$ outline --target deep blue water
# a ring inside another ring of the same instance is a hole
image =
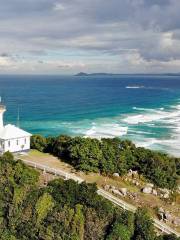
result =
[[[45,135],[56,135],[60,134],[81,135],[96,137],[110,137],[117,136],[132,139],[136,144],[155,149],[165,150],[178,156],[180,147],[180,76],[157,76],[143,75],[97,76],[82,77],[68,76],[4,76],[0,75],[0,93],[7,107],[7,111],[5,115],[5,122],[16,124],[17,120],[18,107],[20,112],[20,126],[31,133],[39,133]]]

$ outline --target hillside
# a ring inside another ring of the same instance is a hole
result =
[[[110,240],[121,239],[177,239],[173,236],[165,236],[161,238],[156,237],[150,217],[145,209],[139,209],[135,215],[121,210],[112,205],[110,202],[105,200],[96,193],[97,187],[93,184],[78,184],[73,181],[64,181],[59,179],[52,181],[45,187],[40,187],[39,182],[39,173],[31,168],[27,167],[20,161],[15,161],[11,154],[7,153],[0,158],[0,206],[1,210],[0,233],[1,239],[5,240],[36,239],[72,239],[76,240],[87,239],[106,239]]]
[[[171,190],[178,189],[180,172],[180,158],[171,157],[166,154],[135,146],[130,140],[122,140],[118,138],[110,139],[100,139],[102,140],[88,138],[64,136],[52,137],[45,138],[39,135],[34,135],[31,139],[31,148],[50,153],[62,159],[80,171],[100,173],[101,175],[111,176],[115,173],[120,176],[124,176],[131,170],[136,171],[156,186],[162,188],[166,188]]]

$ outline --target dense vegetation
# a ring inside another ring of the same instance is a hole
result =
[[[96,193],[96,185],[92,184],[78,184],[72,180],[66,181],[57,179],[49,183],[47,187],[38,187],[39,173],[32,169],[26,166],[20,161],[15,161],[11,154],[7,153],[0,158],[0,239],[5,240],[34,240],[38,239],[45,240],[123,240],[174,240],[178,239],[174,235],[156,237],[152,222],[146,210],[141,208],[134,214],[120,210],[114,206],[108,201],[104,199]]]
[[[162,153],[135,146],[131,141],[126,140],[122,140],[118,138],[110,139],[102,139],[100,140],[88,138],[76,137],[72,138],[68,136],[51,137],[45,138],[39,135],[34,135],[31,140],[31,148],[37,149],[40,151],[49,152],[73,165],[76,169],[84,171],[97,172],[107,175],[111,175],[118,172],[121,176],[127,173],[129,169],[136,170],[145,177],[159,187],[173,189],[177,186],[177,180],[180,174],[180,159],[168,156],[167,154]]]

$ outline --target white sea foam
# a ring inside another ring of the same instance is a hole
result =
[[[155,109],[149,108],[143,108],[133,107],[134,110],[136,110],[134,114],[125,115],[121,115],[117,117],[108,118],[96,119],[92,121],[88,119],[77,122],[75,122],[70,125],[66,125],[69,129],[72,132],[76,135],[82,135],[86,137],[97,138],[99,139],[104,138],[108,138],[119,137],[124,136],[132,140],[138,146],[149,148],[156,150],[164,150],[173,155],[180,156],[180,105],[176,105],[166,108],[159,108]]]
[[[154,127],[156,125],[153,123],[147,123],[147,126]]]
[[[93,125],[91,128],[86,131],[85,136],[87,137],[98,138],[102,138],[104,137],[108,138],[119,137],[123,135],[126,135],[128,130],[128,127],[123,127],[118,124],[96,124],[98,125]]]
[[[162,118],[163,120],[164,116],[165,115],[157,114],[139,114],[137,115],[129,116],[124,119],[123,121],[129,124],[136,125],[141,123],[145,123],[159,120]]]
[[[149,135],[155,134],[155,133],[144,131],[142,131],[138,130],[138,134]],[[128,134],[137,134],[137,130],[130,130],[129,129]]]
[[[127,89],[135,89],[144,88],[144,86],[126,86]]]
[[[143,108],[137,107],[133,107],[133,109],[141,111],[154,112],[156,112],[160,110],[162,111],[165,109],[163,107],[155,109],[151,108]]]
[[[155,109],[152,112],[152,109],[134,108],[141,113],[127,116],[122,120],[125,122],[129,125],[129,133],[133,133],[130,126],[136,125],[141,126],[142,123],[145,127],[146,127],[148,132],[148,127],[154,127],[158,129],[160,125],[161,128],[167,129],[167,132],[165,133],[163,138],[157,135],[157,138],[152,138],[146,137],[144,136],[148,136],[146,132],[143,133],[141,130],[137,130],[136,135],[134,133],[133,139],[137,145],[138,146],[140,146],[154,149],[159,150],[163,150],[171,154],[178,156],[180,156],[180,150],[179,152],[180,146],[180,105],[174,105],[167,109],[163,108]],[[155,135],[157,134],[156,130],[154,130]]]
[[[141,111],[149,111],[147,112],[153,111],[153,112],[158,110],[147,108],[143,108],[137,107],[133,107],[134,110]],[[160,108],[160,110],[161,110],[161,109]]]
[[[180,150],[179,152],[180,146],[180,137],[174,138],[175,137],[168,139],[163,139],[147,138],[143,138],[142,141],[135,141],[136,146],[148,148],[156,150],[162,150],[170,154],[174,155],[178,157],[180,157]]]
[[[136,85],[138,86],[134,85],[128,85],[130,86],[126,86],[125,88],[130,89],[143,89],[152,90],[167,91],[174,91],[170,88],[166,88],[158,87],[145,86],[141,85],[143,86],[139,85],[141,86]]]
[[[163,110],[150,109],[146,109],[136,108],[136,110],[146,111],[146,113],[142,114],[135,114],[128,116],[123,119],[123,121],[129,124],[138,125],[136,124],[143,123],[153,122],[156,121],[163,120],[170,123],[169,121],[174,121],[178,120],[180,116],[180,107],[179,105],[175,107],[176,110],[171,111],[173,110],[166,111],[162,109]],[[178,116],[178,119],[177,118]]]
[[[144,141],[135,141],[137,147],[145,147],[146,148],[150,147],[155,144],[159,143],[159,140],[158,140],[154,138],[143,138],[142,140]]]

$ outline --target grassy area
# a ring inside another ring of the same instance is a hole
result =
[[[180,207],[179,202],[180,196],[177,197],[177,200],[175,204],[168,203],[167,201],[164,201],[158,197],[150,194],[145,194],[141,192],[141,187],[137,186],[136,186],[132,183],[128,181],[125,181],[124,178],[118,177],[111,177],[103,176],[97,173],[89,173],[87,174],[83,172],[77,172],[73,167],[57,158],[47,153],[38,152],[37,150],[32,150],[26,155],[24,155],[20,157],[22,159],[29,160],[34,162],[43,164],[52,168],[60,169],[65,171],[69,173],[74,173],[83,179],[87,182],[92,183],[96,182],[99,187],[102,187],[106,185],[111,185],[116,187],[117,188],[127,188],[129,192],[136,193],[138,194],[138,201],[133,200],[135,199],[131,199],[127,197],[122,198],[129,203],[130,203],[136,206],[144,206],[148,208],[153,216],[155,215],[155,208],[160,207],[162,207],[167,210],[171,212],[173,215],[178,216],[180,211]],[[141,186],[146,183],[142,177],[139,181],[141,182]],[[49,175],[49,180],[53,180],[52,179]]]
[[[27,154],[18,156],[23,160],[28,160],[37,163],[43,164],[51,168],[61,169],[70,173],[71,172],[73,171],[73,168],[69,165],[65,163],[56,157],[53,156],[47,153],[43,153],[36,150],[32,150]]]
[[[27,154],[31,157],[38,157],[51,156],[49,153],[44,153],[40,152],[37,150],[32,150]]]

